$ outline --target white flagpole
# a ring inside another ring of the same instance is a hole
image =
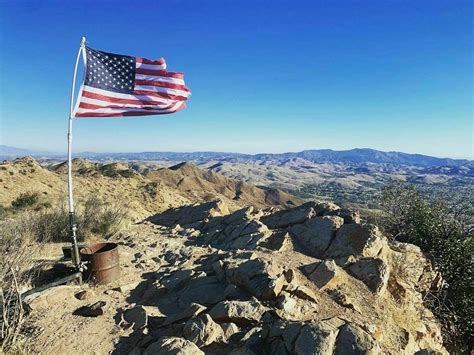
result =
[[[80,57],[85,49],[86,38],[82,37],[79,50],[77,55],[72,82],[70,106],[69,122],[67,138],[68,142],[68,200],[69,218],[69,222],[73,252],[73,260],[77,268],[80,269],[80,257],[78,248],[76,232],[77,228],[75,219],[75,215],[73,195],[72,172],[72,136],[73,114],[75,86],[78,66]]]

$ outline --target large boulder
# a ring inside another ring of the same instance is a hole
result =
[[[176,225],[176,224],[185,225],[195,224],[207,219],[218,216],[222,216],[229,213],[229,208],[223,201],[217,200],[202,204],[198,204],[175,208],[170,209],[162,213],[153,216],[148,219],[151,223],[170,227]]]
[[[237,265],[235,264],[230,264],[226,269],[226,277],[228,282],[235,285],[258,298],[259,299],[270,299],[278,296],[282,289],[285,282],[285,278],[282,274],[283,270],[282,267],[266,260],[258,259],[251,259]]]
[[[241,325],[250,324],[259,322],[262,316],[268,309],[261,304],[257,299],[253,299],[249,301],[224,301],[217,304],[210,310],[209,314],[213,320],[226,323],[231,322]]]
[[[303,326],[296,340],[294,348],[294,353],[298,355],[332,355],[333,353],[336,340],[338,333],[338,328],[328,323],[323,322],[318,324],[308,324]]]
[[[193,318],[187,321],[183,329],[183,333],[185,338],[194,343],[199,347],[206,346],[216,341],[224,339],[224,334],[223,330],[220,325],[213,321],[211,317],[207,314],[204,314],[197,317]]]
[[[290,209],[278,211],[275,213],[265,217],[261,219],[263,223],[267,225],[270,229],[283,228],[297,224],[303,223],[307,220],[316,216],[316,213],[313,207],[314,207],[315,203],[313,202],[309,202],[297,207]]]
[[[347,270],[348,270],[350,274],[364,282],[371,291],[377,294],[381,294],[385,291],[389,277],[389,269],[387,264],[384,260],[376,258],[363,258],[358,260],[354,263],[349,266]]]
[[[365,354],[370,355],[380,354],[381,351],[378,345],[372,336],[363,330],[355,324],[345,324],[340,330],[337,340],[334,355],[363,355]]]
[[[308,277],[317,287],[321,289],[338,287],[337,286],[343,283],[346,279],[346,275],[345,271],[341,268],[332,260],[326,260],[320,263]]]
[[[148,346],[142,355],[204,355],[204,353],[192,342],[182,338],[178,337],[162,337],[157,341]]]
[[[225,298],[225,289],[226,285],[221,282],[216,276],[204,276],[191,279],[183,289],[179,298],[179,302],[180,306],[185,307],[193,303],[203,304],[201,305],[209,306],[217,303]]]
[[[373,257],[377,256],[383,247],[387,245],[387,242],[377,227],[373,225],[344,224],[337,232],[334,240],[326,253],[326,257],[330,257],[332,258],[353,256],[358,257]]]
[[[303,223],[294,225],[288,228],[288,230],[291,234],[306,250],[310,255],[318,257],[322,256],[325,251],[327,250],[335,236],[337,231],[344,223],[343,218],[336,216],[325,216],[323,217],[317,217],[310,219]]]

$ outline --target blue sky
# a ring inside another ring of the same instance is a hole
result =
[[[84,119],[74,121],[74,151],[198,151],[279,152],[318,148],[346,149],[361,147],[419,153],[441,156],[473,158],[473,7],[471,1],[254,1],[10,1],[0,0],[1,43],[0,114],[0,144],[53,151],[65,151],[71,77],[80,37],[85,34],[91,47],[111,52],[154,58],[165,57],[170,70],[185,71],[186,81],[193,93],[186,110],[173,115],[132,118]]]

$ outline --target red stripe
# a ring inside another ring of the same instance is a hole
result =
[[[158,100],[153,100],[147,101],[149,100],[130,99],[116,98],[103,95],[86,91],[87,90],[83,90],[82,95],[84,97],[95,99],[112,103],[121,104],[119,103],[126,104],[141,104],[145,105],[156,104],[166,104],[166,102]],[[149,96],[151,95],[146,95]]]
[[[135,85],[148,85],[160,87],[175,89],[177,89],[185,91],[189,91],[189,89],[184,85],[170,83],[161,81],[153,80],[146,80],[136,79],[135,81]]]
[[[141,90],[134,90],[134,94],[137,95],[143,95],[155,97],[162,98],[179,101],[184,101],[188,99],[187,97],[179,95],[175,95],[171,94],[157,92],[153,91]]]
[[[161,65],[165,64],[165,60],[164,58],[160,58],[156,60],[150,60],[145,58],[137,57],[136,58],[136,62],[139,63],[148,64],[157,65]]]
[[[79,107],[81,108],[94,110],[97,109],[105,108],[120,109],[133,109],[133,108],[121,106],[113,105],[103,105],[105,106],[81,102],[80,101]],[[170,109],[175,104],[170,104],[164,107],[150,106],[143,106],[139,107],[140,109],[151,110],[163,110]]]
[[[92,112],[88,113],[76,113],[75,117],[112,117],[133,116],[138,116],[155,115],[170,114],[175,113],[185,108],[186,104],[183,104],[175,110],[161,113],[157,112],[143,112],[131,111],[119,113],[96,113]]]
[[[136,73],[139,74],[152,75],[157,76],[170,77],[174,78],[183,79],[184,77],[184,73],[175,72],[171,72],[164,70],[155,70],[140,68],[136,68]]]

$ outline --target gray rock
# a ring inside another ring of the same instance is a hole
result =
[[[198,315],[205,311],[207,308],[199,304],[193,303],[190,306],[184,309],[179,312],[172,315],[165,320],[164,325],[168,325],[181,320],[190,318],[191,317]]]
[[[382,247],[388,243],[382,235],[377,227],[373,225],[344,224],[337,232],[334,240],[325,255],[332,258],[352,256],[363,257],[373,257],[377,256]]]
[[[340,330],[337,340],[334,355],[349,355],[376,354],[380,354],[380,349],[378,345],[371,335],[366,332],[359,327],[353,324],[345,324]]]
[[[255,323],[259,322],[262,316],[268,309],[255,299],[248,301],[224,301],[217,304],[210,310],[209,315],[215,320],[219,322],[233,322],[240,325]]]
[[[176,337],[162,337],[157,341],[148,346],[142,355],[204,355],[204,353],[192,342],[182,338]]]
[[[190,280],[192,273],[193,275],[193,270],[177,270],[172,273],[172,274],[161,279],[160,282],[168,291],[173,291],[182,287]]]
[[[252,259],[239,264],[228,264],[226,271],[226,277],[228,282],[234,284],[239,287],[260,299],[270,299],[278,296],[282,289],[285,282],[284,276],[282,274],[283,269],[279,266],[261,259]]]
[[[386,288],[389,277],[389,269],[387,263],[381,259],[375,258],[363,258],[350,265],[348,269],[349,273],[364,282],[371,291],[377,294],[381,294]]]
[[[291,234],[307,251],[312,256],[320,257],[327,250],[335,236],[337,229],[341,227],[344,224],[344,220],[340,217],[336,216],[326,216],[322,217],[317,217],[307,220],[305,223],[292,226],[288,229]]]
[[[316,215],[314,208],[315,202],[309,202],[297,207],[291,209],[283,210],[262,218],[261,221],[271,229],[282,228],[297,224],[303,223]]]
[[[239,332],[240,330],[238,326],[234,323],[230,322],[231,323],[221,323],[220,325],[223,331],[225,339],[228,339],[233,335]]]
[[[225,299],[225,284],[219,280],[216,276],[205,276],[191,279],[183,290],[179,298],[179,303],[183,308],[192,303],[197,303],[209,306],[217,303]]]
[[[312,281],[313,281],[318,288],[322,288],[328,286],[340,283],[342,280],[344,271],[339,267],[336,264],[333,260],[327,260],[320,263],[319,266],[307,277]]]
[[[183,329],[183,333],[185,338],[194,343],[199,347],[206,346],[216,341],[224,339],[224,333],[220,325],[214,322],[210,316],[206,314],[203,314],[197,317],[192,318],[186,322]]]
[[[148,322],[148,316],[146,310],[141,306],[136,306],[132,308],[125,310],[123,314],[122,315],[123,320],[125,320],[128,324],[132,325],[133,329],[136,330],[141,329],[146,327]]]
[[[332,355],[334,350],[338,329],[327,323],[323,323],[315,324],[311,323],[303,326],[296,340],[294,348],[294,353],[298,355]]]

